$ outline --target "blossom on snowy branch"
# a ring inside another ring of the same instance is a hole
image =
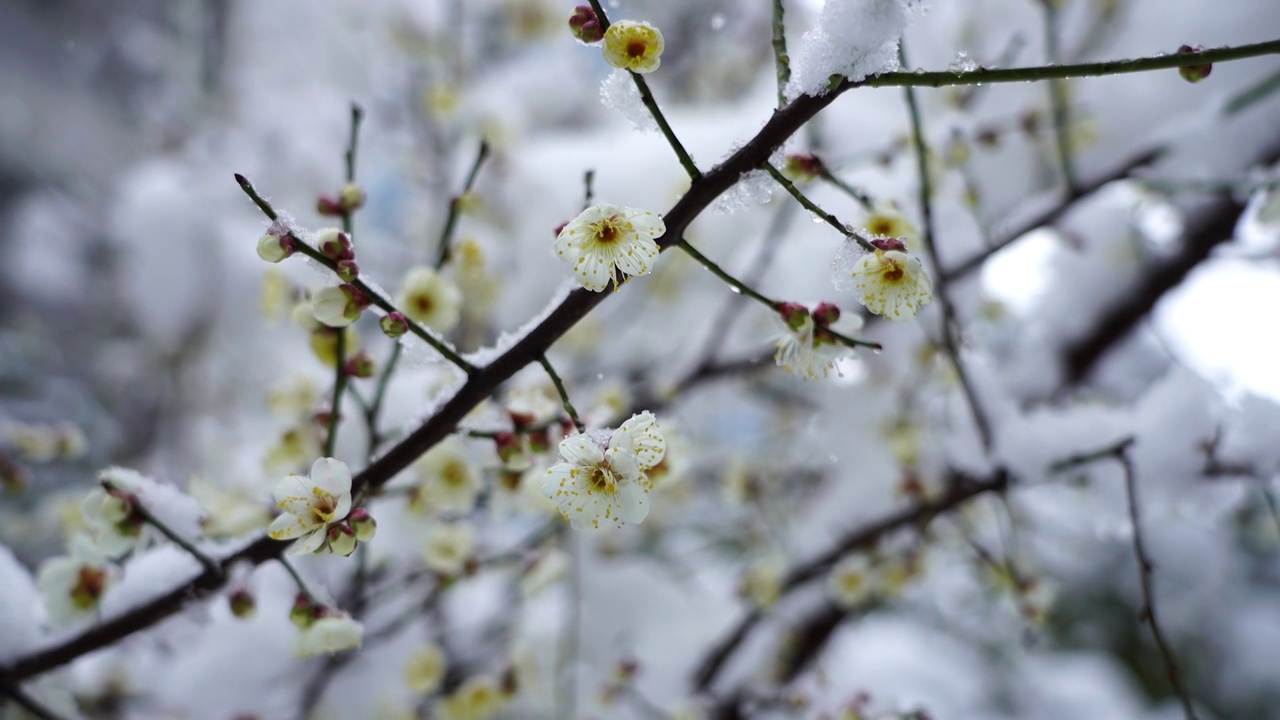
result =
[[[619,270],[626,276],[647,275],[651,270],[660,250],[655,239],[665,233],[665,225],[661,217],[649,211],[605,204],[587,208],[560,231],[554,245],[558,257],[571,265],[579,283],[586,289],[600,291],[606,288],[611,280],[617,285],[615,272]]]
[[[647,473],[661,461],[667,451],[664,438],[653,414],[646,411],[632,417],[614,431],[594,431],[566,438],[560,443],[559,452],[563,461],[551,467],[542,478],[543,493],[556,502],[561,512],[574,529],[598,529],[603,522],[612,522],[617,528],[626,523],[641,523],[649,513]]]

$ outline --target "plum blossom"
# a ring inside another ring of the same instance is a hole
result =
[[[851,242],[837,256],[833,263],[833,282],[837,289],[853,291],[869,311],[895,321],[903,321],[913,319],[933,298],[932,282],[918,260],[906,252],[905,242],[900,239],[880,239],[872,242],[876,249],[872,252],[863,253]]]
[[[632,417],[614,431],[594,431],[565,438],[558,447],[563,461],[553,466],[544,474],[541,485],[544,494],[555,501],[561,513],[575,529],[598,529],[603,521],[620,527],[625,523],[641,523],[649,512],[646,472],[658,464],[665,454],[666,445],[653,413],[646,411]]]
[[[555,242],[555,251],[560,259],[571,264],[579,282],[584,288],[595,291],[604,290],[612,280],[617,288],[615,268],[630,276],[647,275],[660,251],[655,239],[665,233],[665,224],[659,216],[649,211],[606,204],[587,208],[561,230]]]
[[[627,20],[621,20],[611,24],[604,34],[603,55],[607,62],[614,67],[642,74],[653,72],[659,68],[664,47],[664,41],[661,31],[647,23]]]
[[[435,692],[443,682],[447,668],[447,658],[443,649],[435,643],[428,643],[415,650],[410,656],[404,668],[404,676],[407,685],[413,692],[424,695],[429,695]]]
[[[332,655],[344,650],[359,648],[363,640],[363,625],[345,613],[335,613],[322,616],[300,631],[295,642],[295,652],[302,657],[309,657],[325,654]]]
[[[298,539],[289,549],[288,554],[294,555],[316,551],[324,545],[329,527],[345,518],[351,509],[351,474],[347,464],[332,458],[319,458],[312,466],[310,476],[290,475],[280,480],[273,493],[278,508],[285,511],[273,521],[268,529],[269,537],[278,540]]]
[[[84,535],[75,535],[70,542],[71,555],[54,557],[44,562],[38,570],[36,583],[41,593],[50,619],[56,626],[67,626],[93,618],[97,611],[102,597],[113,578],[112,568],[101,555],[91,539]]]
[[[850,355],[850,350],[833,337],[805,306],[794,303],[782,303],[778,309],[784,330],[772,338],[776,348],[775,361],[778,366],[790,373],[796,374],[807,380],[817,380],[827,376],[841,358]],[[834,307],[825,305],[819,307]]]
[[[461,293],[455,284],[429,267],[424,266],[411,269],[405,277],[396,303],[405,316],[441,333],[445,333],[457,326],[461,317]]]

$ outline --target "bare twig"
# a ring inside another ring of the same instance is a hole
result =
[[[1154,565],[1146,548],[1142,533],[1140,511],[1134,466],[1128,452],[1128,445],[1124,445],[1114,453],[1123,470],[1134,554],[1138,564],[1143,603],[1138,617],[1148,626],[1162,658],[1170,685],[1182,704],[1186,720],[1197,720],[1197,716],[1189,694],[1182,681],[1173,652],[1161,627],[1157,613],[1153,579]]]

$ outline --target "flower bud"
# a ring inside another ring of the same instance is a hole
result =
[[[381,319],[380,324],[381,328],[385,335],[393,339],[401,337],[409,331],[409,325],[407,317],[399,311],[395,311],[386,315]]]
[[[782,318],[788,327],[794,330],[800,330],[810,316],[809,310],[803,305],[797,303],[785,302],[777,303],[775,308]]]
[[[371,304],[370,299],[358,288],[349,282],[335,287],[325,287],[314,294],[312,306],[313,314],[317,320],[331,327],[345,327],[358,319],[363,310]]]
[[[295,596],[295,601],[290,611],[290,619],[293,624],[300,629],[304,629],[308,627],[313,623],[317,616],[317,611],[324,609],[317,607],[310,597],[304,593],[300,593]]]
[[[798,180],[811,180],[823,174],[825,168],[821,160],[816,156],[804,154],[792,154],[787,156],[784,171],[788,177]]]
[[[906,252],[907,250],[904,238],[877,238],[871,240],[870,244],[882,251],[893,251]]]
[[[258,240],[257,253],[262,260],[272,263],[279,263],[294,253],[297,245],[291,235],[279,236],[267,232]]]
[[[341,260],[336,263],[336,273],[340,279],[347,283],[353,282],[359,275],[359,267],[356,261],[351,258],[346,260]]]
[[[594,44],[603,39],[604,33],[594,9],[589,5],[580,5],[575,8],[574,14],[569,18],[568,24],[572,34],[580,41],[586,44]]]
[[[366,542],[370,540],[375,536],[377,524],[373,517],[364,508],[357,508],[351,512],[348,521],[354,533],[357,540],[361,542]]]
[[[240,619],[249,619],[256,613],[256,599],[247,589],[241,588],[232,592],[228,598],[229,607],[233,615]]]
[[[514,460],[523,455],[523,444],[515,434],[510,432],[499,432],[494,439],[498,456],[504,466],[508,465]]]
[[[812,311],[812,316],[816,324],[822,327],[827,327],[839,320],[840,314],[840,308],[832,303],[822,302]]]
[[[1207,78],[1211,74],[1213,65],[1210,63],[1184,65],[1179,67],[1179,73],[1183,79],[1190,83],[1197,83]],[[1178,50],[1178,54],[1198,55],[1203,52],[1203,48],[1199,46],[1182,45]]]
[[[339,205],[344,212],[350,213],[360,208],[364,205],[366,198],[366,194],[360,185],[353,182],[349,182],[343,186],[339,194]]]
[[[317,200],[316,209],[317,213],[326,217],[339,217],[344,214],[340,200],[338,200],[326,195],[321,195]]]
[[[319,231],[316,237],[316,242],[321,253],[330,259],[335,261],[354,259],[353,246],[349,235],[334,228]]]
[[[357,539],[352,528],[345,524],[340,523],[329,526],[327,533],[327,540],[328,548],[331,552],[344,556],[350,556],[355,550],[357,546]]]
[[[368,378],[373,376],[376,372],[376,366],[372,358],[365,351],[360,351],[346,360],[343,370],[344,374],[350,377],[363,378]]]

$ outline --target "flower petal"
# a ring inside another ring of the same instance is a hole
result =
[[[618,508],[618,516],[624,522],[636,524],[641,523],[647,516],[649,509],[647,494],[638,482],[628,482],[619,486],[616,496]]]
[[[574,465],[586,467],[596,465],[602,462],[605,458],[604,452],[598,444],[583,435],[574,435],[563,439],[559,445],[558,451],[562,458]]]
[[[621,425],[615,432],[609,443],[610,448],[616,447],[626,450],[634,456],[642,470],[647,470],[658,464],[665,454],[666,444],[653,413],[646,411],[633,416]]]
[[[298,517],[292,514],[285,513],[276,517],[268,528],[268,534],[272,539],[281,540],[288,540],[296,538],[311,530],[315,526],[309,527],[301,524]]]
[[[313,464],[311,470],[311,485],[335,496],[349,495],[351,491],[352,477],[349,467],[342,461],[331,458],[319,458]]]
[[[311,497],[311,488],[308,477],[291,474],[280,480],[273,491],[273,497],[279,506],[283,507],[287,503],[299,498],[305,499]]]
[[[294,542],[287,552],[288,555],[299,555],[313,553],[323,545],[327,537],[326,526],[321,526]]]

